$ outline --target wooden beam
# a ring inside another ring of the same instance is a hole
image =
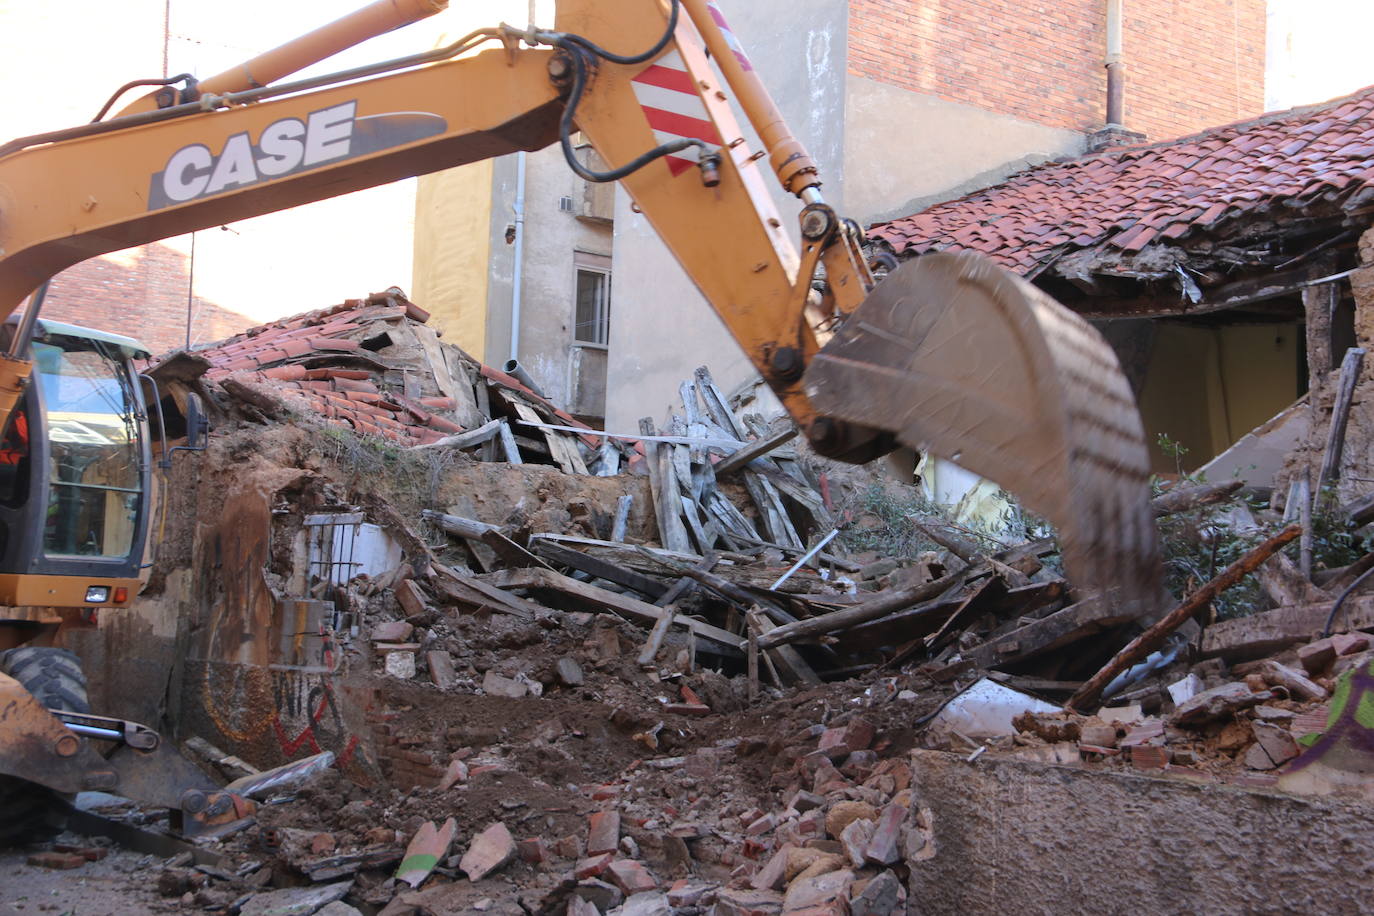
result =
[[[651,625],[657,622],[665,612],[662,608],[582,582],[546,569],[528,569],[507,570],[484,577],[486,583],[501,589],[527,589],[552,591],[580,601],[588,605],[613,612]],[[737,652],[742,650],[743,642],[739,636],[693,618],[679,618],[679,622],[702,638],[708,639],[722,648]]]
[[[939,596],[950,588],[963,583],[966,572],[962,570],[925,584],[882,592],[862,604],[781,626],[763,635],[760,640],[760,648],[767,648],[846,629]]]
[[[1200,303],[1182,302],[1162,296],[1150,296],[1127,300],[1107,300],[1114,304],[1092,299],[1076,301],[1071,308],[1086,320],[1131,317],[1186,317],[1211,313],[1299,294],[1305,289],[1342,279],[1350,272],[1319,276],[1323,271],[1310,267],[1281,273],[1270,273],[1234,282],[1208,290]]]
[[[1308,605],[1281,607],[1240,618],[1225,620],[1211,625],[1203,633],[1200,649],[1201,656],[1222,658],[1230,661],[1241,661],[1262,658],[1297,644],[1310,641],[1320,636],[1332,607],[1332,601]],[[1374,596],[1351,597],[1343,607],[1338,625],[1342,631],[1374,627]]]
[[[1066,646],[1110,628],[1136,619],[1137,614],[1112,606],[1108,601],[1088,600],[1065,608],[1003,635],[990,640],[963,653],[965,663],[971,663],[976,668],[987,668],[1020,661]]]
[[[643,574],[614,563],[557,544],[547,540],[540,539],[532,542],[533,549],[539,556],[552,563],[573,568],[605,580],[634,590],[652,600],[659,598],[669,590],[668,586]]]
[[[796,437],[799,431],[794,425],[781,432],[766,439],[756,440],[716,463],[713,469],[718,477],[725,476],[748,465],[752,461],[767,454]]]
[[[500,435],[503,421],[499,419],[493,419],[479,427],[465,432],[445,437],[430,443],[412,446],[410,450],[419,450],[441,448],[465,449],[486,443]]]
[[[495,526],[483,522],[433,510],[423,510],[422,515],[436,524],[447,533],[486,545],[507,563],[516,566],[547,566],[545,562],[509,538]]]
[[[462,576],[442,564],[434,563],[433,568],[436,574],[429,581],[448,598],[471,607],[491,609],[527,620],[533,620],[542,613],[553,613],[550,609],[508,593],[476,578]]]
[[[1327,501],[1324,492],[1326,485],[1339,479],[1346,430],[1355,389],[1358,382],[1365,352],[1363,348],[1348,348],[1342,363],[1336,397],[1323,456],[1323,460],[1314,497],[1320,504]]]
[[[1181,487],[1174,487],[1151,500],[1151,508],[1156,518],[1191,510],[1221,502],[1231,497],[1245,485],[1244,480],[1234,480],[1219,484],[1203,484]]]
[[[824,682],[791,645],[780,645],[765,652],[765,656],[773,659],[776,665],[797,683],[809,686],[818,686]],[[762,610],[755,608],[748,612],[747,619],[751,634],[757,634],[760,640],[766,638],[767,634],[777,628],[766,616]]]

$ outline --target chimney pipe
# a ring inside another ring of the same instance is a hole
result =
[[[1106,21],[1106,51],[1105,64],[1107,72],[1107,100],[1106,123],[1107,128],[1124,128],[1124,69],[1122,41],[1123,25],[1123,0],[1107,0]]]

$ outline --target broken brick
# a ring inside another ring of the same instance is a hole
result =
[[[783,897],[779,892],[767,890],[723,888],[718,893],[714,912],[715,916],[777,916],[783,911]]]
[[[1247,752],[1245,762],[1248,767],[1258,770],[1270,770],[1282,765],[1297,756],[1301,751],[1288,729],[1266,722],[1256,721],[1251,724],[1256,741]]]
[[[1142,745],[1132,748],[1131,754],[1132,763],[1138,769],[1162,769],[1170,762],[1170,752],[1166,747],[1151,745]]]
[[[1334,661],[1338,654],[1333,639],[1326,638],[1298,648],[1297,653],[1298,659],[1302,666],[1309,674],[1316,675],[1323,671]]]
[[[795,848],[792,844],[786,844],[779,848],[764,866],[751,878],[750,885],[756,889],[767,889],[776,890],[781,889],[783,884],[789,855]]]
[[[753,836],[758,836],[771,831],[776,827],[777,821],[776,816],[770,813],[762,815],[751,822],[746,826],[745,831],[746,835]]]
[[[680,879],[669,888],[667,895],[669,904],[674,907],[685,907],[709,904],[710,898],[716,889],[716,885],[692,879]]]
[[[904,806],[894,803],[886,806],[879,817],[871,838],[864,851],[864,856],[867,862],[876,865],[893,865],[901,858],[900,845],[901,834],[908,812]]]
[[[621,828],[619,811],[601,811],[593,814],[589,820],[589,826],[586,850],[589,856],[613,852],[618,848]]]
[[[642,864],[635,860],[621,859],[610,863],[609,870],[611,882],[621,889],[628,896],[654,890],[658,887],[657,882],[649,873]]]
[[[582,842],[578,836],[570,835],[555,840],[552,849],[553,853],[560,858],[574,860],[582,858],[583,854]]]
[[[1337,655],[1342,657],[1351,655],[1368,650],[1371,645],[1370,637],[1362,633],[1343,633],[1334,635],[1330,638]]]
[[[518,846],[518,852],[522,861],[528,864],[541,865],[549,860],[550,854],[542,839],[538,837],[519,841]]]
[[[509,831],[504,824],[498,821],[490,825],[481,833],[475,837],[460,861],[459,868],[473,881],[478,881],[502,867],[514,858],[516,851],[515,843]]]
[[[758,859],[771,848],[770,844],[754,837],[746,837],[740,848],[741,854],[746,858],[753,860]]]
[[[613,853],[608,852],[588,857],[578,861],[574,868],[574,876],[579,880],[601,876],[607,870],[614,858]]]
[[[26,860],[28,865],[55,870],[68,870],[78,868],[86,864],[87,860],[83,855],[72,853],[49,851],[29,855]]]
[[[427,609],[427,602],[423,593],[413,580],[407,579],[396,584],[393,588],[393,593],[408,616],[415,616],[425,613]]]

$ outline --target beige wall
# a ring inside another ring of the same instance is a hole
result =
[[[1053,158],[1076,155],[1084,151],[1084,135],[1075,131],[1041,125],[983,109],[912,92],[852,74],[845,86],[844,141],[845,204],[848,214],[864,224],[904,215],[999,181],[1016,171]]]
[[[1140,401],[1140,408],[1155,472],[1175,472],[1175,460],[1165,455],[1156,441],[1161,433],[1188,450],[1180,459],[1184,472],[1200,466],[1251,430],[1265,422],[1297,399],[1299,383],[1298,363],[1302,337],[1295,323],[1238,325],[1221,328],[1202,328],[1159,322]]]
[[[431,313],[430,324],[443,333],[445,341],[455,344],[479,360],[485,360],[488,313],[489,262],[491,257],[492,161],[485,161],[421,177],[417,186],[411,299]]]

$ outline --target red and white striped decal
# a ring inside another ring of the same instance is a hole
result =
[[[719,9],[716,2],[712,1],[707,3],[707,7],[713,19],[722,32],[725,39],[743,69],[747,71],[753,71],[752,64],[744,50],[742,45],[734,34],[723,14]]]
[[[712,121],[679,52],[675,49],[632,79],[633,89],[654,133],[656,144],[660,145],[684,138],[700,140],[715,148],[723,145],[720,135]],[[664,158],[674,178],[697,165],[694,159],[671,155]]]

